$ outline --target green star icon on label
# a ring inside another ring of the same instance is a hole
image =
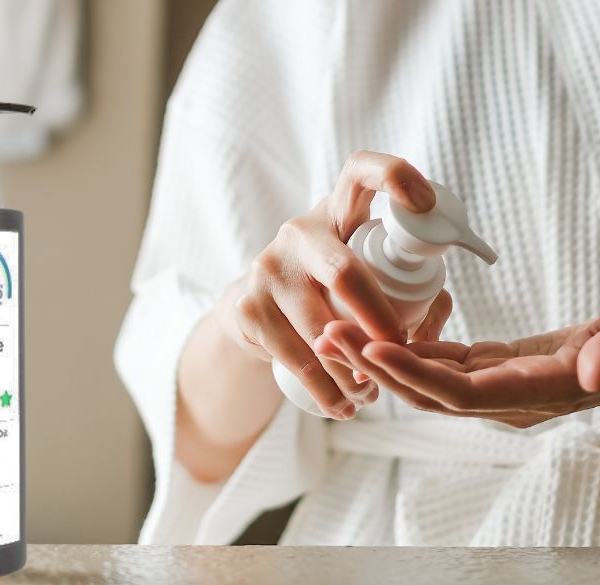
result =
[[[12,398],[12,394],[10,394],[6,391],[4,391],[4,392],[0,397],[1,406],[4,407],[10,407]]]

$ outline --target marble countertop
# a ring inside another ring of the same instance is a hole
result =
[[[187,584],[234,585],[303,585],[406,584],[515,585],[531,584],[560,585],[600,583],[600,549],[593,548],[549,549],[516,549],[345,547],[296,547],[252,546],[228,547],[104,545],[29,545],[28,562],[25,570],[8,577],[0,578],[0,585],[89,585]]]

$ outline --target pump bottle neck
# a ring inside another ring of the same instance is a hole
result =
[[[383,253],[387,260],[395,266],[401,269],[410,271],[419,269],[425,263],[425,257],[406,251],[405,249],[395,244],[388,234],[383,241]]]

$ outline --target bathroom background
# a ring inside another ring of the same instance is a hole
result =
[[[26,387],[28,454],[28,541],[35,543],[133,543],[150,502],[153,484],[149,445],[136,411],[114,370],[112,355],[114,342],[130,299],[129,284],[149,204],[162,118],[166,101],[184,58],[215,0],[1,0],[17,7],[1,14],[0,30],[15,30],[11,19],[31,13],[34,27],[42,23],[45,9],[61,18],[51,17],[52,45],[45,47],[37,42],[19,42],[19,49],[9,55],[2,39],[4,55],[0,60],[0,102],[15,99],[4,91],[25,72],[24,66],[39,66],[49,78],[69,67],[69,49],[63,42],[74,32],[72,19],[77,11],[76,83],[82,94],[82,109],[49,133],[48,145],[27,150],[14,161],[9,154],[0,160],[0,198],[5,206],[20,209],[25,213],[26,279]],[[50,69],[43,62],[52,51],[57,60]],[[63,1],[67,9],[56,9]]]

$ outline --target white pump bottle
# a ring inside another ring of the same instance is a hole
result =
[[[354,232],[347,244],[355,254],[369,266],[380,286],[404,321],[409,338],[425,318],[431,304],[443,287],[446,273],[442,255],[451,245],[460,246],[479,256],[489,264],[493,264],[497,259],[497,253],[469,227],[466,210],[462,202],[447,188],[433,181],[429,181],[436,194],[436,205],[427,213],[413,213],[403,208],[400,203],[388,198],[388,204],[382,220],[376,219],[365,222]],[[283,393],[298,407],[312,414],[324,417],[314,398],[293,374],[277,361],[273,359],[273,371],[275,379]],[[342,319],[356,321],[343,304],[332,294],[328,294],[328,300],[335,314]]]

